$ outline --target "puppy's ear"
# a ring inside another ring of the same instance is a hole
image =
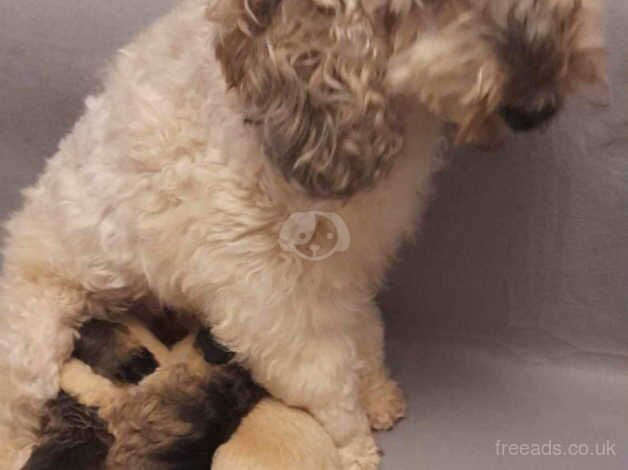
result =
[[[387,56],[387,45],[365,13],[359,9],[352,10],[324,8],[309,0],[239,0],[232,3],[229,10],[210,8],[210,18],[223,26],[216,40],[216,56],[222,65],[227,84],[239,92],[245,103],[248,121],[258,126],[266,154],[289,181],[296,182],[312,196],[324,198],[347,197],[372,186],[388,169],[401,147],[401,137],[390,107],[384,84]]]

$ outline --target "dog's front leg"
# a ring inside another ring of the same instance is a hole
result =
[[[384,361],[385,357],[384,346],[384,327],[380,309],[373,300],[361,310],[360,321],[356,322],[353,336],[362,365],[360,372],[360,389],[361,401],[369,419],[372,428],[376,430],[387,430],[391,428],[405,415],[406,405],[402,391],[396,381],[392,380]]]
[[[354,339],[349,329],[333,323],[315,328],[311,324],[317,320],[299,318],[295,311],[295,307],[292,303],[284,312],[257,312],[256,318],[273,318],[276,323],[285,322],[281,327],[276,326],[250,328],[239,323],[237,327],[240,331],[227,331],[230,322],[215,325],[213,331],[216,336],[237,351],[238,356],[251,371],[256,381],[265,387],[271,394],[292,406],[306,409],[321,423],[339,448],[344,470],[374,470],[378,468],[380,458],[378,449],[371,433],[368,420],[360,402],[359,379],[359,366]],[[325,317],[331,319],[346,316],[347,312],[336,312]],[[255,307],[251,306],[250,311],[255,311]]]
[[[262,374],[254,373],[270,391],[274,395],[293,406],[305,408],[323,425],[339,448],[343,464],[343,469],[370,470],[378,468],[380,458],[378,450],[370,431],[368,419],[360,403],[359,379],[352,342],[348,338],[340,337],[306,338],[300,351],[291,352],[289,347],[285,350],[285,356],[268,364],[257,364],[253,361],[251,370],[274,374],[269,367],[284,371],[265,382]]]

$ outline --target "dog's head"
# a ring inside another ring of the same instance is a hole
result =
[[[412,37],[398,46],[398,51],[391,59],[389,80],[394,90],[415,95],[436,114],[459,125],[458,142],[480,142],[492,139],[504,124],[515,132],[535,129],[548,121],[560,110],[566,96],[583,84],[605,83],[605,55],[600,5],[601,0],[431,0],[422,8],[413,3],[406,6],[409,18],[420,18],[424,28],[412,31]]]
[[[228,86],[237,90],[245,102],[248,123],[257,126],[268,157],[289,181],[294,181],[314,197],[345,197],[372,186],[388,170],[402,146],[402,124],[421,127],[421,123],[403,123],[396,114],[396,104],[409,97],[419,101],[440,118],[459,125],[459,142],[485,141],[504,124],[516,130],[529,130],[549,120],[559,109],[565,96],[579,84],[602,80],[604,55],[600,20],[596,0],[210,0],[209,18],[220,25],[216,41],[216,55],[221,63]]]

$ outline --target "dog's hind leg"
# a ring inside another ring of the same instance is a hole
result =
[[[46,402],[56,397],[58,392],[60,367],[72,352],[75,329],[88,310],[89,296],[87,292],[56,277],[42,274],[32,277],[14,272],[6,274],[0,281],[0,378],[0,469],[11,470],[19,468],[29,456],[31,448],[38,437],[41,413]]]

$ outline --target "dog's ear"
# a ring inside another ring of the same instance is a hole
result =
[[[492,33],[490,28],[476,12],[466,12],[460,14],[453,20],[439,30],[421,34],[410,46],[395,53],[390,60],[388,82],[391,92],[395,94],[416,96],[433,113],[445,121],[457,123],[459,129],[457,139],[458,143],[481,141],[485,140],[482,134],[492,125],[493,115],[501,101],[506,76],[490,42],[486,40]]]
[[[563,74],[565,88],[569,90],[584,85],[601,85],[606,93],[608,85],[607,80],[606,60],[607,58],[604,33],[604,21],[602,11],[603,0],[577,0],[573,6],[573,20],[568,24],[569,32],[566,36],[571,51]]]
[[[247,120],[258,127],[267,156],[289,181],[296,182],[312,196],[324,198],[347,197],[372,186],[387,170],[401,147],[401,136],[395,121],[384,86],[388,51],[385,39],[361,9],[325,8],[310,0],[236,0],[227,9],[210,7],[210,19],[219,23],[221,28],[216,40],[216,55],[222,66],[228,86],[237,90],[243,99],[247,110]]]

